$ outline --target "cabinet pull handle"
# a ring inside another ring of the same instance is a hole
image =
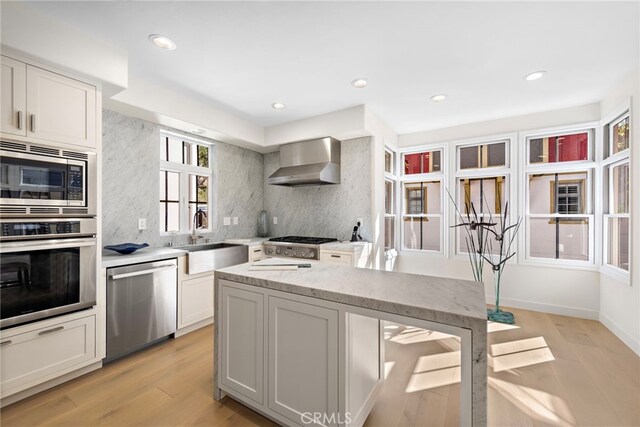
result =
[[[8,341],[4,341],[0,343],[0,347],[3,346],[11,344],[13,342],[10,340],[6,340]]]
[[[31,132],[34,133],[36,132],[36,116],[35,114],[31,114],[30,117],[30,122]]]
[[[64,326],[60,326],[50,329],[39,332],[39,335],[44,335],[59,331],[64,329]]]
[[[261,249],[254,249],[253,252],[255,253],[260,252],[263,250]]]
[[[22,124],[22,111],[20,110],[18,111],[17,112],[17,128],[18,130],[22,130],[23,125]]]
[[[338,255],[331,255],[331,257],[335,258],[339,258],[342,256]]]

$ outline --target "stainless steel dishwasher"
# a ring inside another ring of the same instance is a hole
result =
[[[166,260],[107,269],[107,341],[106,358],[107,362],[128,354],[174,333],[176,329],[177,293],[177,259]]]

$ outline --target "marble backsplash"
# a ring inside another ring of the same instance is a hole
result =
[[[173,241],[174,246],[188,243],[188,235],[161,236],[159,230],[159,150],[161,126],[107,110],[103,110],[103,204],[103,245],[127,242],[146,243],[152,246],[164,246]],[[212,219],[216,224],[214,232],[202,234],[213,241],[219,241],[229,238],[251,237],[257,235],[257,218],[264,205],[264,162],[262,154],[219,142],[215,142],[212,165],[214,202]],[[223,226],[224,216],[238,217],[239,225]],[[137,218],[146,218],[148,228],[139,232],[137,228]]]
[[[359,138],[343,141],[341,145],[341,184],[305,187],[285,187],[266,184],[266,178],[279,168],[279,152],[264,155],[264,179],[265,185],[264,194],[265,208],[268,214],[270,235],[275,236],[294,235],[328,237],[334,237],[344,241],[350,239],[352,230],[357,218],[364,218],[360,235],[366,240],[371,241],[372,236],[371,229],[371,167],[372,149],[371,138]],[[277,216],[278,224],[274,225],[272,220],[273,216]]]

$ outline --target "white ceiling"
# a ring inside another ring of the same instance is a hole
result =
[[[366,103],[400,134],[597,102],[620,80],[637,67],[640,61],[639,2],[240,2],[64,2],[48,1],[28,3],[67,23],[129,52],[130,74],[185,92],[265,127]],[[165,52],[154,47],[146,37],[155,32],[172,38],[179,48]],[[547,69],[548,75],[539,81],[527,82],[523,78],[528,72]],[[353,89],[349,83],[356,77],[367,77],[371,83],[364,89]],[[430,95],[448,93],[449,99],[437,104],[429,101]],[[270,104],[277,101],[287,104],[287,110],[274,111]]]

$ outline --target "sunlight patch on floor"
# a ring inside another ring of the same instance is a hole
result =
[[[487,328],[488,333],[497,332],[506,330],[519,329],[520,327],[516,325],[512,325],[496,322],[488,321]]]
[[[386,380],[389,376],[395,364],[395,362],[393,361],[389,361],[385,362],[385,378]]]
[[[541,336],[533,338],[513,341],[491,345],[491,350],[488,356],[488,365],[496,372],[514,369],[555,360],[555,359],[544,338]]]
[[[413,344],[423,342],[440,340],[452,337],[450,335],[434,331],[427,330],[415,328],[411,328],[406,330],[401,333],[389,338],[389,340],[396,343],[405,345],[408,344]]]
[[[490,377],[488,379],[488,385],[530,417],[552,425],[575,425],[575,420],[568,406],[564,400],[556,396],[546,392],[528,387],[511,383],[506,381]]]
[[[410,378],[405,391],[407,393],[411,393],[448,385],[460,382],[461,377],[460,364],[460,351],[453,351],[419,357],[414,369],[414,372]]]

